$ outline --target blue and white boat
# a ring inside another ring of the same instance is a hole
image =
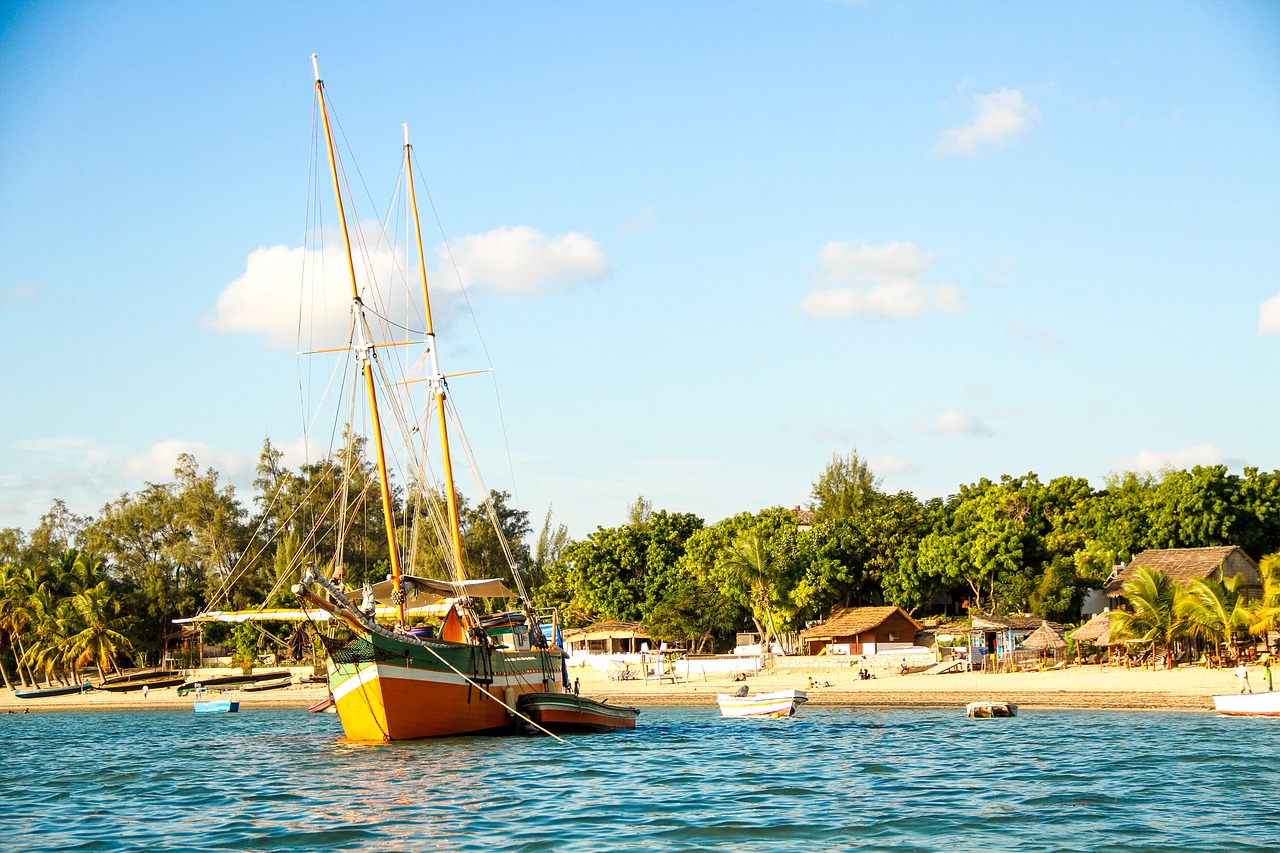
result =
[[[231,700],[210,700],[208,701],[198,701],[194,703],[194,710],[196,714],[233,713],[238,712],[240,702]]]

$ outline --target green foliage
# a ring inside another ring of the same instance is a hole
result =
[[[879,489],[880,481],[875,475],[867,461],[854,449],[846,456],[836,453],[814,483],[811,492],[814,513],[819,521],[847,519],[854,519],[880,497]]]

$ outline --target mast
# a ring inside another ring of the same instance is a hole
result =
[[[405,162],[410,204],[420,265],[428,354],[429,383],[435,398],[442,452],[450,537],[453,548],[453,574],[456,581],[465,580],[466,576],[462,558],[462,545],[459,516],[453,476],[445,407],[445,378],[439,369],[428,285],[428,279],[413,176],[408,124],[403,124]]]
[[[341,191],[334,144],[316,54],[311,56],[327,147],[328,155],[345,251],[353,301],[352,309],[356,319],[357,341],[356,355],[364,376],[371,420],[372,436],[375,447],[379,477],[384,521],[390,555],[391,572],[398,625],[405,625],[404,599],[401,591],[401,568],[391,498],[391,492],[373,370],[373,361],[376,357],[376,348],[366,334],[366,324],[355,271],[351,244]]]

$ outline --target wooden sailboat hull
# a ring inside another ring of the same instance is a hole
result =
[[[518,652],[487,650],[467,644],[432,641],[429,648],[376,634],[365,634],[352,643],[364,653],[357,656],[376,659],[345,662],[341,651],[334,655],[329,668],[330,689],[348,741],[379,742],[512,730],[514,718],[507,706],[513,707],[521,695],[557,692],[563,658],[559,650]]]

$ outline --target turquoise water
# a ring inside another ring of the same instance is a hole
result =
[[[573,737],[567,745],[540,738],[471,738],[360,747],[341,744],[335,716],[267,709],[200,718],[189,712],[49,713],[0,716],[0,850],[231,850],[656,851],[1024,851],[1280,850],[1280,720],[1224,718],[1203,714],[1026,711],[1013,720],[967,720],[960,709],[885,711],[807,708],[790,721],[723,720],[714,709],[645,709],[634,733]]]

